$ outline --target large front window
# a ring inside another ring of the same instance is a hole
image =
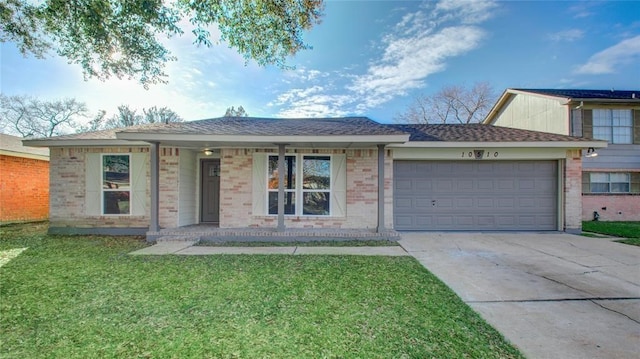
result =
[[[590,173],[590,193],[630,193],[630,173],[594,173]]]
[[[631,110],[615,109],[593,109],[593,137],[596,139],[606,140],[610,143],[617,144],[631,144],[633,139],[633,123]]]
[[[106,215],[119,215],[131,213],[130,204],[131,191],[130,172],[130,155],[102,155],[102,213]]]
[[[304,155],[300,156],[285,156],[284,182],[285,194],[284,215],[303,215],[326,216],[330,215],[331,181],[331,157],[327,155]],[[268,214],[278,214],[278,156],[268,156]],[[296,166],[297,161],[301,162],[302,166]]]

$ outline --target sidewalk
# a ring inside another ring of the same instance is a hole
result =
[[[208,255],[231,254],[244,254],[265,255],[269,254],[292,255],[353,255],[376,256],[410,256],[401,246],[387,246],[333,247],[310,247],[304,246],[270,247],[237,247],[195,246],[193,241],[169,241],[167,242],[161,242],[149,247],[138,250],[130,253],[132,255],[165,255],[169,254],[180,255]]]

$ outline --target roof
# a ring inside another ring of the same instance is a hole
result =
[[[587,142],[594,141],[591,139],[574,137],[556,134],[490,125],[476,124],[401,124],[389,126],[410,134],[410,142],[431,142],[435,141],[458,142]]]
[[[197,147],[245,146],[249,143],[257,147],[272,147],[276,143],[287,143],[293,146],[330,147],[368,146],[374,144],[402,143],[408,141],[408,135],[401,131],[378,123],[366,117],[322,118],[305,119],[297,118],[222,117],[189,122],[180,122],[165,124],[149,124],[124,128],[61,136],[28,141],[31,146],[60,146],[127,145],[138,144],[145,145],[151,142],[161,142],[166,145]]]
[[[640,90],[600,90],[578,89],[518,89],[516,88],[511,90],[534,93],[551,96],[572,99],[579,99],[583,100],[590,99],[628,100],[636,100],[640,101]]]
[[[241,135],[260,136],[279,136],[285,134],[289,136],[347,136],[398,135],[404,133],[376,122],[366,117],[324,118],[268,118],[246,117],[222,117],[190,122],[172,123],[159,127],[135,128],[127,128],[120,132],[127,133],[189,134],[200,134],[237,136]]]
[[[29,145],[42,146],[74,146],[147,144],[151,142],[159,142],[166,145],[182,147],[212,148],[225,146],[240,147],[272,147],[277,143],[285,143],[292,146],[315,148],[328,147],[374,146],[378,144],[411,147],[443,146],[443,142],[461,145],[476,143],[504,143],[510,145],[529,143],[523,147],[546,146],[561,147],[571,143],[575,147],[602,147],[601,141],[511,128],[476,124],[463,125],[459,124],[381,124],[365,117],[296,119],[283,119],[240,117],[223,117],[190,122],[163,124],[150,124],[119,129],[76,134],[29,141]]]
[[[16,157],[23,157],[41,159],[48,160],[49,154],[49,150],[45,148],[36,148],[23,146],[22,142],[23,138],[4,134],[0,134],[0,154],[13,156]]]

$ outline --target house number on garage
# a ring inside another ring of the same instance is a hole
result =
[[[499,156],[499,152],[496,151],[494,152],[482,150],[474,150],[472,151],[462,151],[461,157],[464,158],[472,158],[476,159],[491,158],[496,158]]]

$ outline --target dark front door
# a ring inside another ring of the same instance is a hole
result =
[[[220,159],[214,159],[212,160],[203,160],[201,166],[201,181],[202,185],[201,200],[201,222],[219,223],[219,209],[220,199],[219,195],[220,191]]]

